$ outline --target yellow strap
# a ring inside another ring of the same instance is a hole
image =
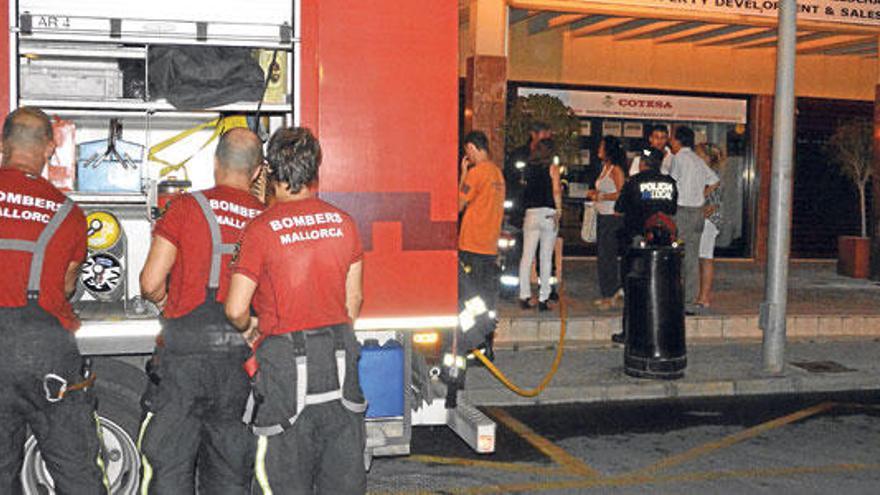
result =
[[[195,126],[158,143],[149,148],[148,155],[148,160],[165,165],[160,171],[159,176],[164,177],[168,174],[182,169],[184,172],[184,177],[188,179],[188,174],[185,166],[192,158],[204,149],[217,138],[230,129],[240,127],[247,128],[248,126],[246,117],[238,115],[214,119]],[[196,151],[180,162],[174,163],[165,160],[157,156],[158,153],[203,130],[213,128],[215,129],[209,138]]]

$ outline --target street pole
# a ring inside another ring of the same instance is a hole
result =
[[[763,330],[763,365],[766,372],[777,374],[783,372],[786,335],[786,314],[788,279],[788,259],[790,248],[790,234],[795,106],[795,89],[796,14],[797,8],[796,0],[779,0],[776,84],[772,157],[772,170],[767,274],[765,290],[765,301],[761,307],[761,326]]]

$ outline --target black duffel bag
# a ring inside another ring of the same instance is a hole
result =
[[[204,46],[159,46],[150,48],[149,57],[149,81],[152,98],[164,98],[177,109],[198,109],[224,105],[237,102],[257,102],[262,99],[264,88],[264,74],[258,62],[252,55],[252,50],[245,48]]]

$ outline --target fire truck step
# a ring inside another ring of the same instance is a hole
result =
[[[447,411],[447,425],[477,453],[484,454],[495,453],[496,424],[478,409],[460,399],[456,408]]]

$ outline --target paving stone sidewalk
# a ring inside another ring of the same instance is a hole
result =
[[[694,344],[688,346],[688,365],[683,379],[671,381],[632,378],[623,373],[623,347],[567,345],[559,371],[543,394],[535,398],[523,398],[509,391],[482,367],[471,367],[468,371],[465,398],[474,405],[494,405],[498,406],[584,402],[601,402],[792,393],[830,392],[852,390],[880,390],[880,339],[843,339],[832,341],[825,340],[790,342],[787,346],[785,371],[779,375],[771,375],[762,371],[761,343],[736,343]],[[522,346],[516,349],[499,350],[495,364],[517,384],[526,388],[535,386],[549,370],[555,351],[546,347]]]
[[[843,277],[836,274],[835,264],[827,262],[795,262],[790,266],[787,332],[790,338],[797,339],[880,336],[880,283]],[[764,293],[764,266],[749,262],[718,260],[716,264],[715,290],[713,304],[706,314],[687,318],[687,336],[689,341],[752,341],[761,339],[761,330],[758,325],[758,312]],[[567,329],[570,341],[578,343],[607,343],[611,334],[620,330],[620,311],[599,311],[591,302],[598,297],[595,260],[565,260],[564,274],[568,319]],[[557,312],[538,313],[533,310],[522,310],[509,298],[499,305],[498,345],[502,347],[525,343],[549,343],[558,340],[560,320]]]

